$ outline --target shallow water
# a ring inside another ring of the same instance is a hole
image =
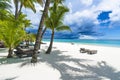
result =
[[[74,43],[87,44],[97,45],[106,46],[119,47],[120,47],[120,40],[105,40],[107,39],[103,40],[104,39],[100,40],[96,39],[97,40],[85,39],[54,39],[54,42],[64,42],[71,43],[69,42]],[[42,41],[50,41],[50,39],[45,39]]]

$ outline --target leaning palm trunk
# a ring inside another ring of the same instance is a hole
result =
[[[41,36],[41,40],[42,40],[43,36],[45,33],[47,29],[47,27],[45,27],[43,31]]]
[[[7,57],[8,58],[12,58],[13,56],[12,57],[13,51],[12,47],[11,49],[10,47],[8,51],[9,53]]]
[[[16,4],[15,5],[15,19],[19,18],[18,17],[18,5],[19,1],[18,0],[14,0]]]
[[[50,0],[46,0],[45,6],[44,9],[40,22],[38,31],[35,44],[34,48],[34,52],[32,56],[31,62],[34,63],[38,62],[37,61],[37,54],[39,47],[40,45],[41,47],[40,43],[42,32],[43,27],[44,23],[45,16],[46,16],[49,8],[50,2]]]
[[[50,44],[46,52],[46,54],[50,54],[52,49],[53,42],[54,36],[54,30],[52,30],[52,34]]]
[[[39,43],[39,48],[40,50],[40,45],[42,41],[43,36],[45,32],[47,29],[46,27],[45,27],[41,35],[40,44]]]

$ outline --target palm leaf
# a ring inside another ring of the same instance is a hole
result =
[[[61,31],[66,30],[71,31],[70,27],[65,25],[61,26],[60,26],[56,28],[57,31]]]
[[[37,3],[41,5],[42,7],[43,5],[43,0],[24,0],[20,2],[24,5],[25,8],[29,8],[33,10],[33,12],[36,12],[35,5],[35,3]]]
[[[25,19],[26,21],[25,17],[26,16],[21,14],[19,18],[17,19],[19,20],[15,20],[14,17],[14,15],[12,14],[10,14],[8,18],[9,19],[4,20],[0,20],[0,39],[4,41],[5,45],[8,47],[14,48],[15,46],[19,44],[20,40],[21,41],[25,34],[25,32],[23,28],[25,27],[24,24],[26,24]]]
[[[59,4],[61,3],[57,3],[61,0],[55,0],[52,2],[54,2],[53,6],[49,8],[49,12],[47,16],[46,17],[45,22],[45,26],[53,31],[55,30],[58,31],[67,30],[71,31],[70,27],[66,25],[63,24],[63,20],[66,12],[67,13],[69,10],[66,6],[60,5]]]
[[[11,5],[9,3],[11,2],[8,0],[0,0],[0,9],[10,9],[11,7]]]
[[[43,0],[37,0],[37,4],[38,2],[42,7],[43,5]]]
[[[29,8],[33,10],[35,13],[36,11],[35,6],[32,0],[25,0],[27,1],[24,0],[24,4],[23,2],[25,8]]]

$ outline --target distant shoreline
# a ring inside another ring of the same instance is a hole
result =
[[[54,42],[60,42],[65,43],[63,42],[68,43],[75,43],[79,44],[92,45],[100,46],[113,47],[120,47],[120,40],[106,39],[98,39],[94,40],[90,39],[54,39]],[[43,41],[47,42],[51,40],[49,39],[43,39]]]

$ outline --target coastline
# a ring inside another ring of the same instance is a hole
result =
[[[92,45],[104,46],[109,47],[120,47],[120,40],[104,39],[97,39],[99,40],[95,39],[97,40],[89,39],[54,39],[54,42],[69,43],[75,43],[79,44]],[[48,42],[51,40],[47,39],[43,39],[44,42]]]
[[[77,79],[86,80],[84,79],[91,80],[119,80],[120,78],[115,75],[120,75],[120,65],[118,61],[120,61],[120,57],[119,59],[120,53],[120,49],[116,47],[109,47],[103,46],[89,45],[72,43],[68,43],[54,42],[51,54],[49,55],[44,54],[49,45],[49,42],[44,42],[47,44],[42,44],[41,47],[41,52],[38,57],[39,62],[35,65],[30,64],[30,61],[31,57],[27,58],[23,58],[19,59],[20,58],[11,59],[3,61],[5,63],[1,63],[0,66],[0,80],[4,80],[10,78],[14,78],[14,80],[34,80],[34,78],[38,79],[38,80],[42,79],[43,80],[79,80]],[[90,55],[86,53],[80,53],[80,48],[84,48],[92,50],[97,50],[97,54]],[[6,53],[0,53],[0,56],[4,55],[4,56],[8,54]],[[0,59],[2,60],[1,57]],[[40,76],[41,74],[41,78]]]

